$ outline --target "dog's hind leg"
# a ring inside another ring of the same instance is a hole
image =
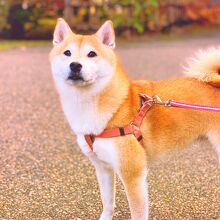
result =
[[[220,129],[219,131],[215,130],[214,131],[210,131],[207,135],[209,140],[217,154],[219,163],[220,165]]]

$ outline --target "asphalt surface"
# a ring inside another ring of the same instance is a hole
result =
[[[75,142],[75,138],[65,120],[51,76],[48,58],[49,47],[42,47],[38,48],[15,49],[0,53],[0,220],[20,220],[31,219],[47,220],[51,219],[60,220],[88,220],[98,219],[102,207],[94,171],[88,160],[83,156]],[[215,153],[206,139],[202,139],[188,148],[163,155],[150,165],[149,176],[150,208],[150,220],[215,220],[220,219],[220,170]],[[189,40],[162,41],[122,44],[118,46],[118,52],[131,78],[143,78],[155,80],[181,75],[182,70],[181,65],[187,57],[191,55],[197,50],[212,45],[218,45],[220,38],[220,34],[213,37],[208,36]],[[117,200],[114,219],[123,220],[130,218],[128,206],[122,184],[117,182]]]

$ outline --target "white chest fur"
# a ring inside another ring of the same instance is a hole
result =
[[[94,163],[98,163],[103,162],[104,164],[114,168],[116,171],[117,169],[117,165],[116,161],[117,156],[116,151],[116,147],[115,140],[112,138],[96,138],[95,142],[93,144],[93,151],[92,151],[86,142],[84,136],[82,135],[77,135],[77,141],[83,153],[90,158],[90,160]]]
[[[97,105],[98,99],[97,101],[97,96],[92,96],[86,91],[73,89],[73,87],[67,85],[61,82],[57,83],[57,85],[59,92],[63,109],[66,117],[72,129],[76,135],[93,134],[98,134],[102,132],[105,128],[112,115],[111,111],[107,112],[101,113],[98,110]]]
[[[90,160],[96,163],[104,162],[104,164],[112,167],[116,167],[116,151],[116,147],[114,139],[110,138],[104,139],[97,138],[93,145],[93,152],[90,148],[85,140],[84,135],[87,134],[98,134],[102,132],[106,127],[109,120],[111,119],[113,112],[109,111],[108,112],[100,113],[97,108],[97,96],[93,96],[86,91],[79,91],[61,81],[56,80],[56,85],[59,92],[64,113],[72,129],[77,136],[77,141],[83,153],[90,158]]]

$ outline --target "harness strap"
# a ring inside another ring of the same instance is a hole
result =
[[[145,102],[144,103],[140,109],[133,122],[132,122],[124,127],[118,127],[110,129],[105,129],[101,134],[97,135],[86,135],[84,136],[87,143],[93,152],[93,144],[95,140],[95,138],[110,138],[128,135],[131,134],[133,134],[136,138],[138,142],[142,145],[143,145],[143,138],[140,129],[141,124],[147,112],[151,107],[153,105],[149,104],[151,103]]]
[[[140,127],[145,116],[147,112],[150,108],[152,105],[147,102],[144,102],[138,113],[135,118],[132,124],[138,127]]]
[[[84,137],[91,150],[93,151],[93,144],[95,140],[93,135],[84,135]]]

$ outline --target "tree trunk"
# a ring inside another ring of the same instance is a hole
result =
[[[73,13],[73,8],[71,6],[71,0],[65,0],[65,4],[64,15],[65,19],[70,26],[71,24]]]

